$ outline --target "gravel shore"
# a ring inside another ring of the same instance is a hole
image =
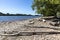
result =
[[[16,36],[2,36],[1,34],[13,34],[20,32],[60,32],[60,26],[51,26],[49,23],[53,22],[48,20],[45,22],[41,21],[44,19],[40,17],[38,18],[37,18],[26,20],[20,21],[6,22],[0,22],[0,34],[1,36],[0,35],[0,40],[60,40],[60,34],[43,34],[39,35],[25,36],[18,36],[20,35]]]

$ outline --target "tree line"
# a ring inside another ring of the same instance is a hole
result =
[[[31,14],[27,15],[28,14],[18,14],[20,13],[15,14],[5,13],[7,14],[0,12],[0,16],[33,16]]]

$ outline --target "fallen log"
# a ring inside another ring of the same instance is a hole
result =
[[[45,35],[52,34],[60,34],[60,32],[17,32],[19,33],[9,34],[0,34],[0,36],[29,36],[34,35],[38,35],[47,34]]]

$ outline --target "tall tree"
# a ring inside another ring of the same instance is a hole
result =
[[[32,5],[32,9],[34,10],[39,14],[43,14],[45,16],[56,16],[56,13],[59,12],[60,12],[60,0],[34,0],[33,4]]]

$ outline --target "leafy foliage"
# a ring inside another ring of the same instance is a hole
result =
[[[59,12],[60,12],[60,0],[34,0],[32,7],[32,9],[36,11],[36,13],[41,14],[43,14],[45,16],[56,16],[56,13]]]

